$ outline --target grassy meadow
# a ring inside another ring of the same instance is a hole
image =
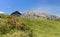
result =
[[[39,18],[41,19],[37,18],[25,18],[12,16],[1,14],[0,15],[0,37],[60,37],[60,22],[59,21],[55,21]]]

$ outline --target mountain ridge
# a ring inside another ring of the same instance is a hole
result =
[[[14,15],[19,16],[29,18],[41,18],[51,20],[59,20],[60,18],[59,16],[53,15],[50,14],[42,11],[30,10],[31,11],[27,11],[23,13],[21,13],[18,11],[13,12],[11,15],[16,16]],[[14,14],[13,15],[13,13],[14,13]]]
[[[32,18],[42,18],[51,20],[55,20],[60,19],[60,17],[55,15],[50,14],[42,11],[35,11],[32,10],[24,12],[21,16],[23,17]]]

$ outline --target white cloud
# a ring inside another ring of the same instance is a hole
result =
[[[4,14],[4,12],[0,12],[0,14]]]
[[[36,9],[42,11],[53,15],[60,16],[60,6],[50,5],[40,5],[36,7]]]

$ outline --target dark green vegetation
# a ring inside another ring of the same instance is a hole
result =
[[[0,37],[60,37],[60,22],[56,21],[49,20],[40,18],[34,18],[36,19],[32,18],[25,18],[12,16],[1,14],[0,15]]]

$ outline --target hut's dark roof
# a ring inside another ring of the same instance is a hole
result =
[[[18,11],[16,11],[11,14],[12,15],[23,15]]]

